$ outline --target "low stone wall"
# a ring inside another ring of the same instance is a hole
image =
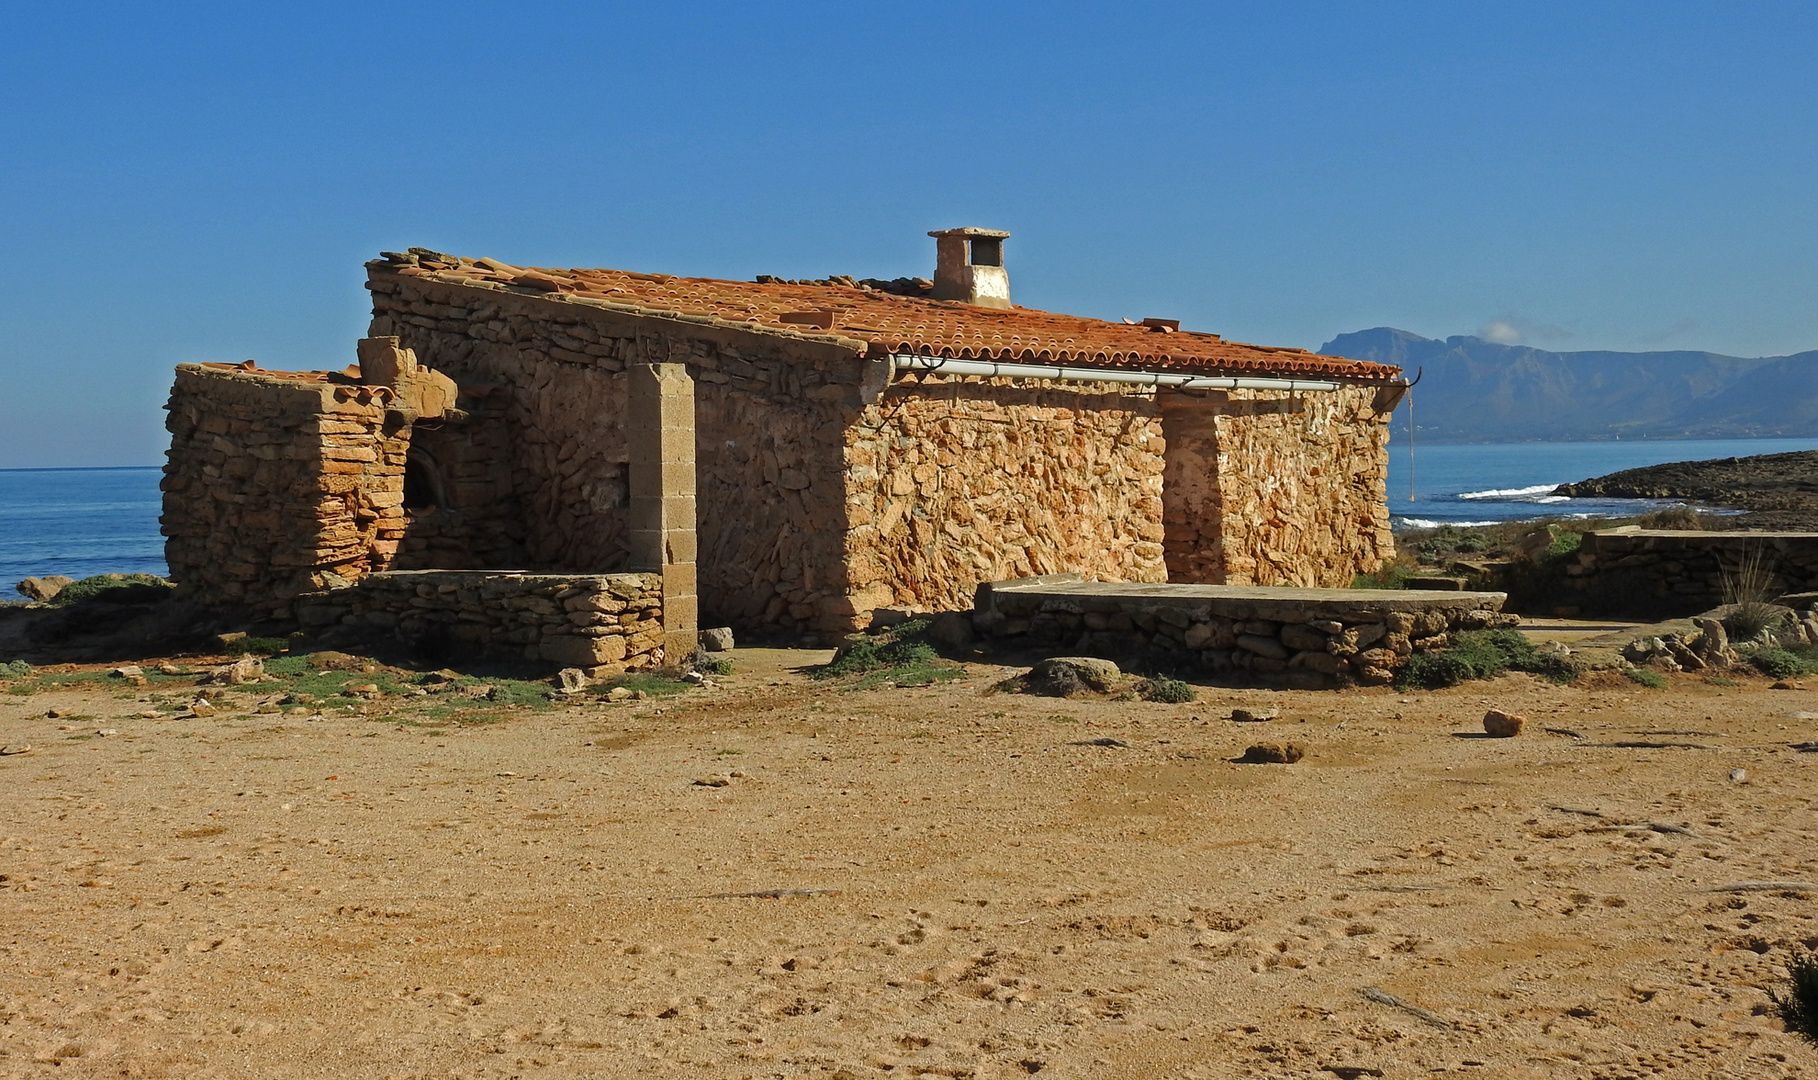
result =
[[[1585,534],[1574,563],[1567,566],[1568,581],[1585,596],[1585,607],[1601,611],[1702,611],[1737,598],[1726,594],[1726,577],[1741,587],[1746,577],[1755,579],[1743,591],[1758,592],[1767,600],[1782,594],[1818,590],[1818,533],[1762,532],[1710,532],[1622,528]]]
[[[1216,674],[1243,673],[1264,683],[1299,688],[1326,688],[1354,683],[1387,684],[1412,653],[1446,648],[1455,632],[1518,624],[1518,617],[1500,611],[1507,594],[1496,592],[1428,592],[1409,590],[1357,590],[1197,585],[1154,585],[1083,582],[1075,575],[1053,575],[981,585],[975,604],[974,623],[984,633],[1069,653],[1118,659],[1140,654],[1175,658]]]
[[[350,586],[311,593],[297,598],[297,617],[326,641],[384,638],[430,652],[526,661],[584,668],[595,677],[662,665],[664,658],[662,575],[647,573],[588,575],[523,574],[504,571],[426,571],[377,572]]]

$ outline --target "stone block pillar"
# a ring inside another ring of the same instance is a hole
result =
[[[629,538],[630,570],[660,574],[663,580],[664,663],[679,663],[692,654],[698,644],[698,598],[696,580],[696,500],[694,383],[681,363],[633,365],[628,372],[627,436],[629,448],[630,513]]]

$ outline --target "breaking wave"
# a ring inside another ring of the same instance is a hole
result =
[[[1557,485],[1546,484],[1522,488],[1506,489],[1497,489],[1460,493],[1455,497],[1462,500],[1486,500],[1544,502],[1566,502],[1569,496],[1553,495]]]

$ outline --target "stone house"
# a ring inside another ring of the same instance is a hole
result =
[[[940,231],[933,279],[734,282],[615,270],[530,268],[412,248],[366,264],[374,316],[355,365],[335,372],[270,372],[252,365],[181,364],[170,401],[164,528],[172,577],[195,598],[278,622],[355,616],[323,599],[375,573],[512,570],[544,576],[658,572],[670,628],[704,625],[840,630],[863,624],[876,607],[966,608],[978,582],[1065,571],[1108,581],[1340,586],[1392,554],[1385,495],[1387,419],[1406,387],[1396,367],[1226,341],[1158,318],[1109,322],[1012,306],[1001,231]]]

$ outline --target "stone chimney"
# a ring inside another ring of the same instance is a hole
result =
[[[1007,273],[1004,267],[1002,248],[1008,232],[970,227],[929,232],[937,241],[937,266],[932,294],[933,299],[961,301],[978,306],[1005,309],[1011,308]]]

